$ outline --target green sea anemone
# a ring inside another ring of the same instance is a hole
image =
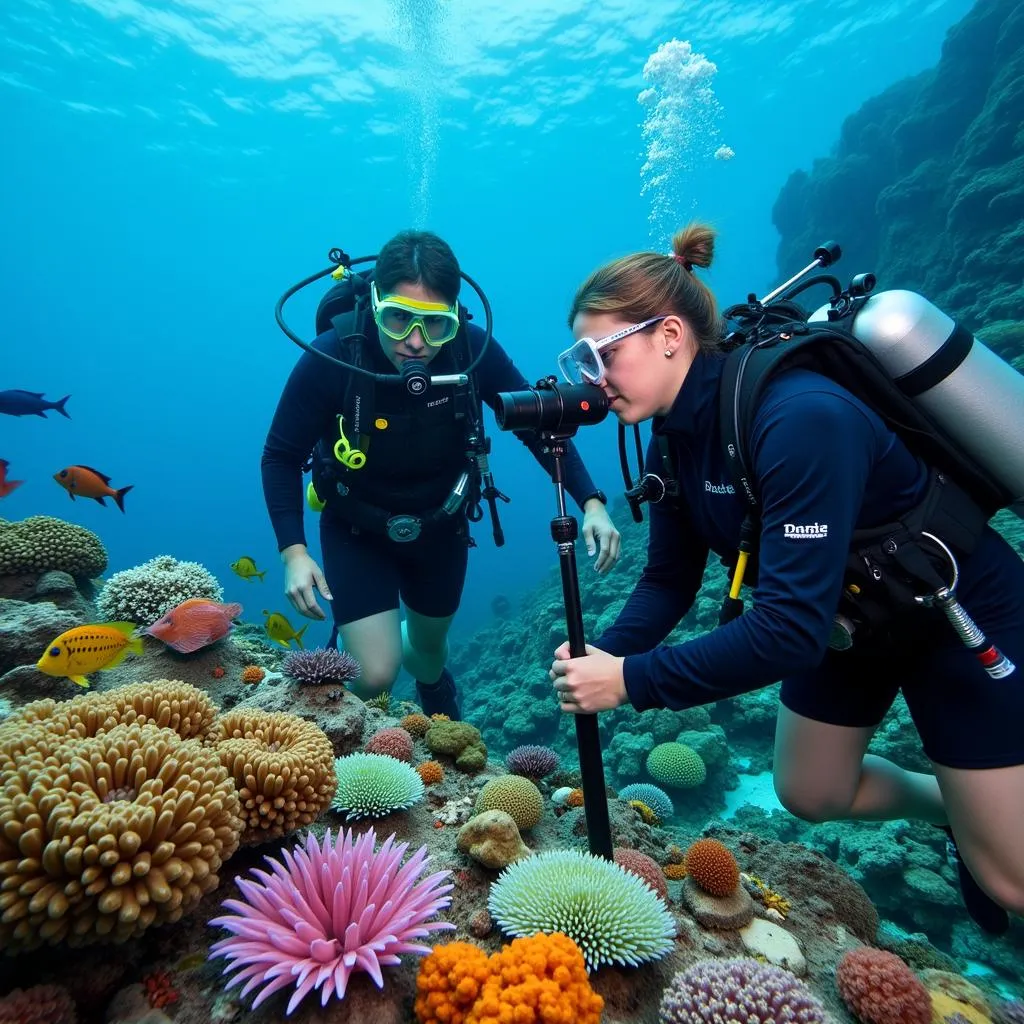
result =
[[[635,965],[663,957],[672,949],[676,926],[664,902],[639,877],[612,861],[576,850],[553,850],[539,853],[508,866],[491,887],[487,909],[506,934],[519,937],[542,933],[563,932],[578,945],[590,971],[605,964]]]
[[[348,819],[381,817],[394,811],[407,809],[421,800],[425,792],[422,780],[413,767],[389,755],[359,752],[335,759],[337,786],[332,803],[332,808],[346,814]]]

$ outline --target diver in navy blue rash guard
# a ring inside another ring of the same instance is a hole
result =
[[[423,711],[460,718],[456,684],[446,667],[448,631],[460,603],[466,574],[475,459],[467,466],[466,411],[451,387],[438,386],[418,395],[400,386],[357,389],[354,365],[405,380],[403,369],[431,367],[430,374],[453,375],[460,370],[452,353],[458,345],[468,349],[479,399],[493,406],[497,392],[523,387],[527,382],[493,337],[484,348],[484,330],[466,322],[458,301],[461,271],[453,251],[440,237],[428,232],[405,231],[392,238],[377,256],[370,289],[372,316],[343,330],[339,317],[310,346],[341,360],[340,366],[308,351],[300,358],[285,386],[266,439],[262,460],[263,493],[285,567],[285,591],[296,611],[309,618],[324,619],[315,592],[331,602],[336,632],[362,669],[351,689],[365,699],[390,689],[403,665],[415,679]],[[566,487],[584,512],[582,534],[598,573],[611,569],[619,555],[619,534],[605,510],[605,501],[573,446],[566,460]],[[302,471],[311,454],[312,482],[306,496],[320,513],[323,571],[307,551],[303,524]],[[534,437],[521,438],[549,474],[554,465]]]
[[[723,369],[722,324],[714,297],[694,271],[711,263],[715,234],[699,224],[676,233],[672,255],[647,252],[624,257],[597,269],[578,289],[568,320],[577,342],[559,360],[585,359],[621,424],[653,421],[646,471],[661,472],[660,438],[667,439],[680,495],[651,505],[647,565],[618,618],[579,658],[570,658],[567,644],[557,650],[550,674],[562,711],[591,713],[629,702],[637,709],[695,707],[782,682],[775,738],[774,777],[778,798],[792,813],[809,821],[919,819],[947,831],[968,912],[990,934],[1006,931],[1009,912],[1024,915],[1024,670],[994,679],[954,633],[941,613],[924,609],[863,649],[831,650],[830,641],[854,530],[892,522],[922,500],[930,472],[873,410],[833,380],[803,368],[786,369],[769,382],[754,417],[749,447],[763,510],[753,606],[746,613],[686,643],[666,647],[663,641],[695,602],[709,554],[734,557],[747,503],[735,492],[722,442],[718,393]],[[972,553],[960,562],[959,595],[979,626],[1010,662],[1024,667],[1024,562],[996,531],[987,525]],[[901,689],[935,775],[911,772],[865,751]]]

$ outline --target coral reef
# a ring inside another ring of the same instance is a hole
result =
[[[660,1021],[664,1024],[775,1024],[782,1021],[797,1022],[801,1024],[826,1024],[825,1008],[805,985],[785,970],[750,959],[703,960],[675,975],[663,996],[660,1008]]]
[[[222,716],[214,723],[211,738],[217,753],[238,788],[245,825],[241,840],[243,844],[259,843],[288,834],[313,822],[331,803],[336,787],[333,750],[329,739],[316,724],[288,714],[238,708]]]
[[[20,522],[10,522],[0,519],[0,576],[27,574],[40,574],[54,570],[66,573],[76,579],[90,580],[101,575],[107,568],[107,552],[99,538],[92,532],[80,526],[50,516],[32,516]]]
[[[69,723],[56,716],[24,731],[24,736],[0,743],[0,866],[5,912],[0,927],[0,945],[9,953],[65,942],[73,946],[98,941],[124,942],[153,925],[176,921],[217,885],[220,864],[236,850],[241,829],[238,795],[216,752],[155,724],[110,724],[112,717],[91,736],[56,729]]]
[[[188,599],[203,598],[219,602],[223,600],[223,591],[216,579],[207,569],[197,562],[181,561],[169,555],[161,555],[133,568],[115,573],[106,581],[96,599],[98,613],[107,621],[130,621],[142,626],[156,622],[169,610]]]

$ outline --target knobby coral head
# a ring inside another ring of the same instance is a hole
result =
[[[427,955],[431,948],[415,941],[434,931],[455,929],[452,923],[428,920],[450,904],[451,883],[441,884],[451,873],[445,869],[420,879],[429,856],[424,845],[403,865],[401,860],[409,844],[397,844],[393,833],[377,850],[373,828],[357,838],[347,829],[334,842],[329,829],[320,845],[312,834],[303,845],[282,852],[283,862],[266,857],[271,872],[253,869],[257,881],[240,878],[237,883],[246,901],[226,900],[223,907],[236,912],[210,921],[233,934],[211,946],[211,954],[230,960],[223,973],[237,971],[226,988],[245,982],[241,996],[262,987],[253,1003],[253,1010],[276,991],[295,985],[285,1013],[290,1015],[311,990],[320,989],[324,1007],[332,996],[343,999],[350,976],[359,969],[369,974],[379,988],[383,987],[382,967],[398,965],[401,953]]]

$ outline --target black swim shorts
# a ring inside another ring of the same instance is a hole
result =
[[[927,757],[939,765],[964,769],[996,768],[1024,764],[1024,562],[995,531],[988,530],[974,553],[963,563],[958,599],[988,638],[1017,666],[1015,672],[998,680],[987,675],[972,651],[963,645],[939,611],[923,613],[928,621],[904,634],[894,646],[871,652],[830,652],[816,669],[782,681],[781,702],[794,713],[824,723],[861,728],[879,725],[901,688]]]
[[[399,597],[411,611],[424,616],[441,618],[453,615],[459,607],[468,566],[467,524],[460,520],[457,526],[436,529],[410,542],[400,543],[381,535],[364,531],[356,532],[345,522],[325,513],[321,515],[320,534],[324,572],[333,597],[331,604],[335,623],[341,625],[399,607]]]

